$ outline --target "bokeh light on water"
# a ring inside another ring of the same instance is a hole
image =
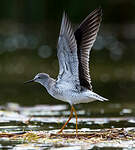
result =
[[[38,55],[43,58],[47,58],[51,56],[52,54],[52,50],[49,46],[45,45],[43,45],[39,47],[38,51]]]
[[[112,61],[117,61],[121,59],[123,55],[124,50],[125,48],[124,43],[120,42],[117,38],[118,34],[117,36],[116,33],[110,31],[106,31],[104,32],[100,35],[98,36],[96,41],[94,45],[94,49],[97,50],[99,50],[108,49],[110,54],[108,55],[110,55],[110,59],[114,60]]]
[[[60,25],[53,29],[55,31],[52,31],[52,26],[54,26],[54,23],[48,23],[48,30],[44,29],[41,23],[42,28],[40,28],[40,32],[34,27],[29,30],[29,26],[20,23],[18,27],[12,21],[12,29],[10,25],[6,25],[6,30],[8,30],[8,34],[3,31],[0,31],[0,57],[5,59],[2,59],[2,63],[0,65],[0,72],[2,72],[2,76],[6,79],[9,74],[10,78],[10,82],[19,82],[16,80],[22,80],[21,83],[28,79],[33,78],[33,76],[39,72],[45,72],[51,74],[49,75],[56,78],[59,68],[57,57],[57,36],[53,37],[53,32],[59,34],[59,27]],[[120,38],[120,33],[113,30],[113,26],[114,27],[119,29],[119,26],[115,25],[111,26],[112,25],[107,25],[107,26],[103,24],[98,35],[91,54],[90,61],[90,71],[92,80],[92,84],[95,83],[94,88],[102,95],[107,95],[108,99],[113,97],[109,97],[112,89],[110,88],[115,85],[117,89],[121,89],[122,81],[134,81],[134,65],[130,66],[131,62],[133,62],[133,58],[134,52],[132,51],[128,52],[127,47],[124,39],[128,37]],[[112,85],[107,89],[104,87],[108,87],[108,83]],[[118,96],[114,95],[113,99],[116,99]],[[18,78],[12,78],[15,74]],[[113,83],[116,79],[118,84]],[[135,90],[134,89],[133,85],[131,90]],[[36,26],[38,27],[41,25],[39,24]],[[130,55],[130,58],[128,53],[132,53]],[[135,96],[130,94],[133,98]],[[128,85],[128,82],[125,83],[125,87],[127,83]],[[133,46],[132,42],[131,40],[132,48]],[[46,36],[51,34],[51,36]],[[18,76],[21,75],[21,78]]]
[[[0,104],[0,132],[18,132],[34,130],[35,131],[52,130],[56,130],[60,128],[66,120],[70,112],[70,106],[51,97],[41,85],[34,83],[25,86],[23,82],[31,79],[39,72],[44,72],[49,73],[51,77],[57,78],[59,64],[58,64],[56,47],[60,28],[60,23],[63,10],[66,11],[71,21],[75,26],[81,22],[83,18],[88,15],[90,11],[95,9],[97,6],[97,1],[88,1],[85,3],[78,0],[76,5],[75,1],[56,2],[43,0],[39,1],[10,1],[1,1],[0,18]],[[135,126],[135,116],[134,101],[135,97],[134,93],[135,89],[135,27],[134,29],[135,23],[134,6],[133,1],[102,1],[99,5],[103,5],[103,18],[97,39],[92,50],[90,60],[90,70],[92,81],[93,90],[111,101],[105,103],[99,102],[95,102],[88,104],[75,105],[79,118],[78,125],[81,130],[84,131],[92,129],[99,129],[121,127],[125,127],[126,128]],[[24,148],[28,149],[28,145],[18,145],[17,141],[6,143],[8,141],[2,141],[1,148],[4,146],[7,148]],[[73,118],[68,127],[72,132],[75,127],[75,118]],[[31,116],[30,125],[25,124]],[[43,146],[37,144],[38,148]],[[35,148],[32,144],[30,148]],[[14,103],[7,103],[8,102],[16,102]]]

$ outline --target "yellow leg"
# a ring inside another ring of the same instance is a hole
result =
[[[77,136],[78,132],[77,119],[78,119],[76,111],[74,107],[72,105],[73,109],[74,113],[75,113],[76,121],[76,134]]]
[[[72,105],[70,115],[68,120],[67,121],[62,127],[58,133],[61,133],[65,127],[71,119],[73,115],[73,113],[74,107]]]

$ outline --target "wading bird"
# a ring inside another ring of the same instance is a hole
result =
[[[59,36],[57,49],[57,53],[59,64],[59,74],[56,80],[52,78],[47,74],[43,73],[39,73],[31,80],[24,83],[34,82],[32,81],[37,82],[44,86],[50,95],[57,99],[62,101],[67,102],[71,105],[71,112],[69,118],[58,133],[61,133],[65,127],[71,119],[73,115],[73,111],[75,113],[76,121],[76,134],[78,133],[77,122],[77,114],[73,105],[75,104],[92,102],[96,100],[101,101],[106,101],[107,99],[93,92],[92,89],[91,81],[89,73],[89,54],[94,43],[98,32],[101,20],[102,15],[102,11],[101,8],[97,8],[99,9],[96,9],[87,16],[78,27],[74,32],[72,28],[71,24],[66,14],[64,12],[63,15],[62,22]]]

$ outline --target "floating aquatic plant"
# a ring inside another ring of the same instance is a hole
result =
[[[75,132],[71,132],[67,131],[66,132],[62,134],[52,133],[48,131],[37,132],[33,131],[16,133],[0,133],[0,138],[5,137],[9,138],[11,140],[20,140],[26,143],[46,143],[54,145],[60,144],[65,145],[69,145],[78,143],[80,145],[88,143],[95,144],[104,144],[102,143],[111,144],[119,143],[121,144],[125,142],[125,141],[130,143],[131,145],[135,147],[135,130],[133,129],[129,129],[129,130],[121,128],[122,129],[114,128],[112,129],[107,129],[99,130],[83,131],[80,130],[77,136]]]

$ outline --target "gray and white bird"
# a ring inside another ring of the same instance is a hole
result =
[[[74,107],[73,106],[74,104],[85,103],[91,102],[96,100],[101,101],[106,101],[107,99],[97,94],[92,91],[91,79],[89,73],[89,55],[92,47],[96,39],[97,33],[99,29],[102,16],[102,12],[101,8],[97,8],[99,9],[96,9],[87,16],[78,27],[74,32],[72,28],[71,24],[66,14],[64,12],[63,15],[62,22],[59,36],[57,49],[57,53],[59,64],[59,74],[57,78],[58,79],[55,79],[51,78],[48,74],[44,73],[38,73],[33,79],[26,82],[24,83],[34,82],[32,81],[37,82],[44,86],[50,95],[54,97],[56,99],[69,103],[71,106],[71,112],[69,118],[58,133],[61,133],[72,117],[73,116],[73,112],[75,113],[76,121],[76,134],[78,133],[77,122],[77,114]]]

